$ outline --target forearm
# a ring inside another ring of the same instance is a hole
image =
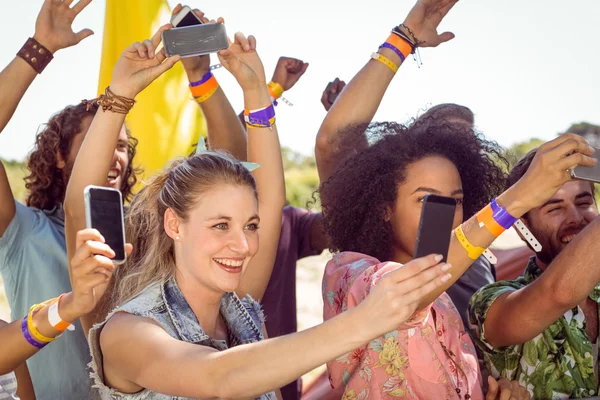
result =
[[[248,127],[248,160],[261,166],[253,172],[256,181],[259,199],[259,209],[261,220],[261,243],[259,252],[254,258],[250,268],[245,272],[244,277],[236,293],[241,296],[249,294],[255,299],[260,301],[269,282],[276,256],[281,226],[282,213],[285,202],[285,186],[282,160],[277,128],[274,126],[270,128],[260,128]],[[266,87],[258,91],[245,93],[245,108],[251,110],[260,109],[271,103]]]
[[[338,134],[346,127],[357,124],[368,123],[373,119],[384,95],[395,74],[389,67],[376,60],[369,60],[356,76],[351,80],[338,97],[326,116],[318,132],[315,152],[319,175],[321,182],[325,182],[333,172],[332,165],[336,146],[339,140]],[[393,51],[383,47],[379,52],[399,66],[403,63],[400,57]]]
[[[372,338],[360,336],[361,328],[354,322],[360,320],[355,314],[358,310],[352,309],[316,327],[294,334],[280,337],[249,345],[238,346],[226,351],[212,354],[212,369],[216,382],[222,382],[220,388],[221,392],[214,394],[224,398],[234,398],[244,396],[257,396],[283,386],[313,369],[348,352],[360,347]],[[342,336],[345,340],[333,340]]]
[[[223,150],[228,152],[241,161],[245,161],[247,157],[246,132],[233,108],[221,87],[219,87],[215,93],[207,100],[201,104],[201,108],[206,119],[209,147],[212,150]]]
[[[0,86],[1,90],[0,101],[0,134],[12,117],[19,103],[27,90],[37,75],[34,69],[30,66],[24,60],[19,57],[15,57],[7,67],[0,72]]]

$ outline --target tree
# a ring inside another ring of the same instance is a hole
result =
[[[565,133],[568,132],[577,134],[585,138],[589,142],[591,146],[598,148],[600,147],[600,126],[585,122],[581,122],[572,125]]]

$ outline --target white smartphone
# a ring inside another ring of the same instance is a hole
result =
[[[183,6],[182,10],[171,18],[171,24],[175,27],[184,27],[188,26],[199,25],[203,23],[196,15],[189,6]]]
[[[174,28],[167,30],[162,33],[162,40],[165,50],[166,55],[169,57],[179,54],[182,58],[204,55],[217,52],[220,50],[228,48],[229,44],[224,24],[219,23],[205,24]]]
[[[90,185],[85,188],[84,192],[86,219],[86,228],[97,229],[105,239],[107,244],[115,253],[113,260],[116,264],[121,264],[126,261],[124,220],[122,196],[119,190],[109,188]]]

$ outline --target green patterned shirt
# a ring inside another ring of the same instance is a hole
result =
[[[562,317],[533,339],[522,344],[499,348],[493,348],[486,340],[484,326],[487,313],[493,302],[502,294],[518,290],[533,282],[542,272],[532,256],[523,276],[513,281],[501,281],[483,287],[471,298],[468,309],[469,322],[474,341],[483,354],[487,369],[494,378],[504,377],[513,380],[517,380],[529,391],[532,399],[559,399],[582,398],[597,395],[598,387],[594,371],[594,349],[586,331],[584,313],[578,306],[566,312]],[[598,303],[600,296],[600,285],[598,285],[589,297]]]

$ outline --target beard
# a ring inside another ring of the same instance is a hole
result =
[[[564,243],[559,239],[566,234],[578,234],[587,226],[587,222],[576,227],[561,228],[556,232],[549,232],[542,230],[529,227],[532,233],[542,246],[542,250],[537,253],[537,258],[544,263],[548,265],[560,254],[569,243]]]

